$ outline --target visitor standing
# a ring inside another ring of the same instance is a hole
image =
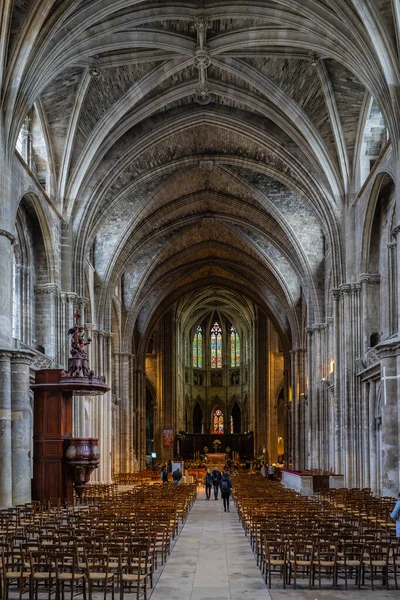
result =
[[[267,475],[267,471],[266,467],[264,463],[262,463],[260,470],[261,475],[264,477],[268,476]]]
[[[204,480],[205,486],[206,496],[206,500],[210,500],[211,490],[213,483],[213,477],[209,468],[207,471],[205,477],[205,482]]]
[[[229,505],[229,500],[231,492],[232,484],[231,480],[230,480],[228,472],[224,471],[224,472],[221,479],[221,496],[223,500],[224,510],[226,512],[230,512]]]
[[[268,468],[268,479],[272,481],[274,480],[274,476],[275,470],[274,466],[271,463]]]
[[[167,467],[165,464],[162,468],[160,475],[163,483],[168,483],[168,472]]]
[[[212,482],[214,490],[214,494],[215,500],[218,500],[218,492],[220,487],[221,479],[221,474],[217,467],[214,467],[212,474]]]
[[[178,486],[180,486],[180,484],[182,477],[182,472],[180,468],[178,467],[173,473],[172,475],[174,483]]]
[[[400,492],[398,495],[398,499],[394,508],[390,516],[392,519],[396,520],[396,537],[400,538]]]

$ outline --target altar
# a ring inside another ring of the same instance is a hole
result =
[[[330,474],[328,475],[315,475],[305,472],[292,471],[287,469],[282,469],[282,486],[293,489],[302,495],[307,496],[313,495],[314,493],[322,491],[325,489],[335,489],[344,487],[344,479],[343,475]]]
[[[252,432],[237,434],[203,434],[180,432],[175,436],[174,447],[174,456],[180,456],[182,459],[193,460],[197,454],[207,454],[212,462],[216,456],[222,457],[225,464],[225,450],[228,448],[239,455],[241,460],[248,460],[252,458],[254,454],[254,437]],[[214,445],[216,441],[220,442],[217,447]],[[214,448],[218,448],[218,452],[213,452]]]

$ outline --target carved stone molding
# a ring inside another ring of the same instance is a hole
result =
[[[35,353],[29,350],[21,350],[19,349],[12,352],[11,359],[12,362],[17,362],[22,364],[31,365],[31,364],[35,357]]]
[[[353,284],[344,284],[340,285],[340,294],[343,296],[349,294],[356,294],[360,293],[361,289],[361,284],[359,283],[355,283]]]
[[[57,284],[53,283],[50,283],[46,284],[41,284],[35,285],[34,291],[35,295],[54,294],[58,293],[58,288]]]
[[[340,289],[336,288],[332,288],[330,292],[332,296],[333,300],[338,301],[340,298]]]
[[[87,306],[89,303],[89,299],[85,297],[77,297],[77,304],[80,306]]]
[[[376,353],[378,360],[381,360],[387,358],[392,358],[400,355],[400,341],[399,337],[394,339],[381,342],[375,347]]]
[[[3,229],[0,229],[0,235],[6,237],[12,243],[10,244],[14,244],[16,240],[15,236],[8,231]]]
[[[77,298],[77,294],[73,292],[60,292],[60,298],[64,303],[69,304],[76,304]]]
[[[380,282],[380,274],[374,274],[364,273],[360,275],[360,284],[366,283],[373,284],[379,284]]]
[[[391,231],[393,237],[396,237],[397,235],[400,231],[400,224],[397,225],[393,228],[392,233]]]

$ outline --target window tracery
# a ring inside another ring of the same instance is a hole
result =
[[[223,413],[220,409],[216,409],[214,412],[213,420],[214,430],[214,434],[223,434],[224,432],[224,418]]]
[[[211,368],[222,368],[222,329],[218,322],[215,322],[211,330]]]

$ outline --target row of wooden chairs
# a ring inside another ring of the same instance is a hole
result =
[[[27,553],[21,550],[2,553],[3,599],[9,599],[9,587],[13,582],[17,585],[20,599],[25,591],[29,591],[29,598],[37,600],[39,592],[46,591],[49,599],[54,591],[57,598],[64,598],[67,586],[70,590],[71,598],[77,593],[81,593],[86,600],[86,588],[89,600],[93,599],[93,593],[98,587],[103,590],[105,598],[109,591],[114,599],[115,585],[119,586],[120,598],[124,598],[124,592],[134,590],[137,600],[142,592],[145,600],[147,596],[147,587],[148,581],[152,587],[153,565],[149,558],[149,547],[147,543],[135,542],[128,551],[115,554],[96,552],[85,552],[81,554],[73,550],[56,551],[52,550],[31,551]]]
[[[196,485],[174,486],[139,482],[127,491],[96,498],[93,504],[78,507],[54,501],[45,505],[23,506],[0,512],[0,550],[2,558],[2,584],[0,591],[2,597],[7,600],[10,585],[17,585],[20,598],[25,590],[29,592],[29,598],[36,598],[39,590],[51,588],[56,594],[56,598],[64,597],[64,588],[69,586],[72,594],[77,590],[86,596],[86,587],[91,600],[94,584],[101,584],[105,597],[110,593],[114,598],[114,587],[119,584],[121,599],[125,591],[133,591],[146,597],[148,584],[152,586],[154,573],[159,561],[164,564],[170,551],[171,541],[177,535],[180,522],[184,522],[196,498]],[[138,550],[145,559],[139,561]]]
[[[292,573],[295,590],[299,575],[308,579],[309,589],[314,585],[316,577],[320,590],[322,582],[332,585],[336,590],[339,579],[344,579],[345,590],[352,579],[358,588],[368,580],[373,591],[375,588],[375,582],[379,581],[387,590],[392,580],[396,589],[398,589],[398,572],[400,568],[400,546],[382,543],[335,542],[322,540],[316,541],[298,537],[290,538],[283,538],[268,534],[263,545],[264,552],[261,567],[266,582],[271,588],[271,576],[277,574],[280,578],[284,588],[291,583]]]
[[[234,480],[233,496],[238,508],[239,517],[267,583],[271,587],[271,575],[278,575],[283,586],[292,583],[295,587],[299,576],[308,578],[308,586],[313,587],[317,578],[319,587],[324,580],[335,588],[343,577],[346,589],[349,581],[358,587],[369,582],[373,590],[378,579],[386,589],[393,583],[397,590],[398,586],[397,572],[400,567],[400,547],[393,525],[389,520],[375,519],[360,510],[371,496],[368,491],[341,492],[341,497],[348,499],[346,504],[327,501],[326,497],[310,499],[259,476],[242,474]],[[382,506],[389,510],[389,503],[385,500],[379,506],[378,514],[383,515]],[[357,549],[357,556],[348,554]]]

